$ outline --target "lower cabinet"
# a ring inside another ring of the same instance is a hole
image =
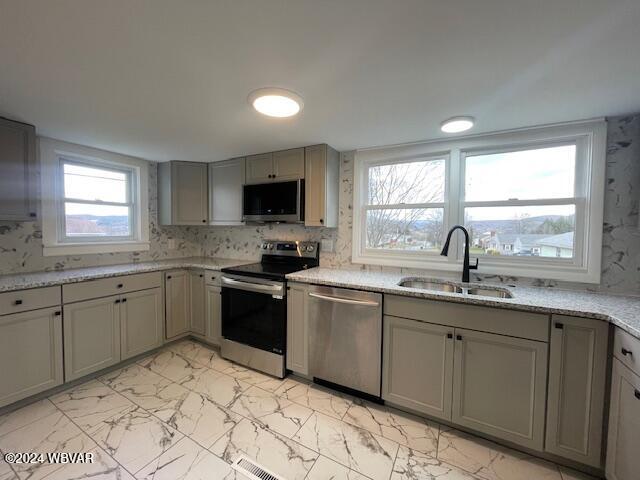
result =
[[[115,364],[120,361],[120,296],[113,296],[64,305],[64,345],[65,381],[73,380]]]
[[[462,329],[455,329],[454,376],[452,418],[454,423],[540,451],[543,447],[544,436],[548,345],[542,342]]]
[[[609,330],[609,324],[603,321],[584,318],[553,315],[550,343],[549,383],[547,411],[547,426],[545,448],[548,452],[598,468],[602,468],[603,427],[607,368],[607,357]]]
[[[177,271],[170,271],[165,274],[166,332],[166,338],[171,339],[188,333],[190,328],[190,296],[189,292],[190,282],[190,273],[184,269]]]
[[[22,313],[0,316],[0,363],[2,367],[0,374],[0,407],[1,407],[59,385],[63,384],[62,322],[61,309],[56,307]]]
[[[189,287],[190,305],[190,332],[200,335],[205,335],[206,328],[205,307],[205,284],[204,273],[201,271],[189,271],[190,283]]]
[[[163,330],[164,310],[163,297],[161,287],[137,292],[130,293],[122,296],[120,306],[121,340],[121,358],[124,360],[161,346],[163,341]]]
[[[206,328],[205,337],[207,341],[216,345],[220,345],[222,340],[221,329],[221,287],[213,285],[207,285],[205,290],[206,304]]]
[[[307,304],[307,290],[306,286],[292,283],[288,285],[287,298],[287,338],[286,361],[286,368],[302,375],[308,375],[308,338],[309,334],[308,327]]]
[[[613,365],[610,409],[606,468],[606,476],[608,480],[634,480],[638,479],[640,468],[640,376],[636,375],[616,358],[613,358]]]
[[[382,399],[444,420],[451,420],[452,385],[453,381],[453,328],[390,316],[384,316]]]

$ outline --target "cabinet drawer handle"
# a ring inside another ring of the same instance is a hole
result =
[[[122,301],[122,303],[126,303],[127,299],[125,298],[123,298]]]
[[[122,301],[120,299],[116,299],[118,300],[114,300],[116,301],[113,303],[118,304]]]
[[[640,399],[640,391],[636,389],[634,391],[634,395],[639,401]]]
[[[58,311],[54,312],[55,317],[56,316],[60,316],[61,315],[61,311]]]
[[[448,339],[452,339],[453,338],[453,334],[451,333],[447,333],[447,337]]]
[[[558,322],[555,323],[555,328],[559,329],[563,329],[564,327],[564,325],[562,323]]]
[[[23,304],[23,301],[21,300],[15,300],[14,303],[15,306],[18,306]]]
[[[122,284],[117,284],[117,287],[118,289],[123,288],[124,285]]]
[[[633,352],[629,350],[625,349],[627,348],[622,347],[621,351],[622,355],[626,356],[629,355],[633,355]]]
[[[462,336],[460,335],[456,335],[456,339],[460,341],[461,339],[462,341]]]

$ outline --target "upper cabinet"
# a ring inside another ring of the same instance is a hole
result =
[[[37,216],[36,205],[37,201],[36,196],[36,138],[34,126],[16,122],[0,118],[0,168],[3,172],[0,176],[0,220],[17,221],[23,221],[34,220]]]
[[[208,167],[209,175],[209,225],[242,225],[243,186],[245,179],[245,158],[241,157],[221,162],[210,163]]]
[[[284,181],[301,179],[305,177],[305,148],[297,148],[293,149],[256,155],[246,156],[246,184],[253,184]]]
[[[158,203],[160,223],[164,225],[202,225],[208,223],[208,172],[206,163],[177,161],[161,163],[158,168]]]
[[[339,153],[325,144],[305,147],[305,226],[322,226],[334,228],[338,226],[339,173]]]

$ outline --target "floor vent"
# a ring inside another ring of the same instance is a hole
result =
[[[253,480],[285,480],[285,479],[269,471],[252,460],[244,456],[241,456],[236,459],[232,465],[233,468]]]

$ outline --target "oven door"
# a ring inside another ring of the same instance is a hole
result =
[[[226,339],[280,355],[284,355],[286,346],[286,299],[284,283],[226,274],[221,277],[222,287],[222,336]]]

